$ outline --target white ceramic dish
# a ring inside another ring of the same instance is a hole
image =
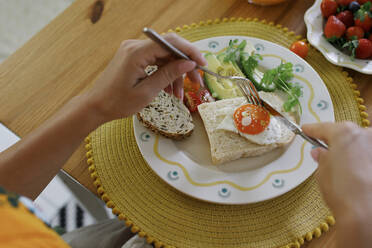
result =
[[[178,190],[193,197],[210,202],[226,204],[244,204],[257,202],[273,198],[286,193],[306,180],[316,169],[317,165],[310,156],[311,145],[300,137],[296,137],[292,143],[285,149],[279,149],[262,156],[241,159],[218,166],[212,165],[210,154],[209,142],[202,122],[198,114],[194,114],[195,129],[191,137],[181,141],[175,141],[156,135],[141,125],[137,119],[133,117],[134,127],[134,132],[140,151],[151,168],[167,183]],[[322,121],[334,121],[333,106],[326,87],[319,76],[309,64],[299,57],[285,48],[267,41],[249,37],[239,36],[225,36],[201,40],[194,43],[203,52],[211,51],[216,52],[220,51],[226,47],[230,39],[245,39],[251,42],[264,59],[259,64],[266,68],[272,68],[278,66],[282,60],[293,63],[295,76],[293,80],[302,86],[304,94],[300,99],[303,110],[300,123],[310,123]]]
[[[326,39],[323,35],[324,18],[322,16],[320,7],[322,0],[316,0],[313,6],[306,11],[304,19],[307,29],[307,38],[311,45],[318,49],[325,57],[329,62],[336,65],[349,68],[365,74],[372,74],[372,60],[353,59],[348,55],[344,53],[339,50],[326,40]]]

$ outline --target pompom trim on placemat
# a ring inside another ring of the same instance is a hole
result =
[[[105,192],[105,191],[99,178],[94,164],[93,153],[90,136],[85,139],[86,146],[85,144],[87,162],[91,176],[94,181],[93,183],[97,189],[97,193],[106,204],[106,206],[112,209],[112,213],[118,217],[118,219],[124,221],[126,226],[130,228],[132,232],[146,239],[147,243],[152,244],[157,248],[175,248],[174,246],[170,246],[151,236],[146,233],[117,208],[114,203]],[[185,29],[189,29],[207,25],[215,25],[220,23],[233,22],[258,22],[272,26],[292,36],[296,34],[293,31],[289,31],[288,28],[279,24],[275,25],[274,22],[268,22],[265,20],[260,20],[257,18],[237,18],[233,17],[231,18],[227,18],[204,21],[199,22],[198,24],[194,23],[180,27],[175,28],[175,30],[168,30],[168,32],[174,32],[178,33]],[[305,240],[310,242],[314,237],[316,238],[320,237],[323,233],[328,231],[330,226],[335,225],[335,220],[333,216],[328,216],[320,223],[318,227],[302,236],[297,238],[289,244],[279,247],[282,248],[300,248],[300,246],[304,244]],[[341,69],[343,75],[349,83],[359,107],[360,115],[362,121],[361,124],[362,127],[368,127],[370,124],[366,110],[366,106],[362,104],[365,102],[360,96],[360,92],[357,88],[357,84],[353,83],[353,79],[347,75],[349,74]],[[298,40],[302,40],[306,42],[308,41],[300,35],[294,36]],[[315,50],[320,53],[316,48]]]
[[[170,246],[165,244],[143,231],[137,226],[123,213],[117,208],[115,206],[114,202],[110,200],[109,196],[106,194],[104,189],[99,179],[95,168],[92,149],[91,144],[91,140],[89,136],[85,140],[85,148],[87,151],[86,155],[87,159],[87,163],[89,166],[89,172],[91,173],[91,177],[94,181],[93,183],[97,189],[97,193],[106,204],[107,207],[112,209],[112,213],[118,217],[118,219],[124,221],[126,226],[130,228],[132,232],[137,234],[141,237],[146,239],[147,243],[152,244],[157,248],[162,248],[160,247],[169,248],[175,248],[174,246]],[[301,237],[297,238],[296,240],[289,244],[279,248],[299,248],[306,241],[311,241],[314,237],[319,238],[323,233],[328,231],[330,226],[332,226],[335,224],[335,220],[333,216],[328,216],[320,225],[311,232],[307,233]]]

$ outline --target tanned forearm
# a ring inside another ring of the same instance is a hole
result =
[[[18,142],[17,144],[0,154],[0,185],[10,191],[35,199],[50,181],[58,172],[87,135],[105,121],[96,113],[93,105],[89,100],[88,95],[82,95],[72,99],[60,110],[51,118],[38,128]]]

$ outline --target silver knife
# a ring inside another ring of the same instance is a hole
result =
[[[327,149],[328,149],[328,146],[319,140],[310,137],[303,132],[300,126],[299,126],[295,123],[284,116],[279,112],[269,103],[268,102],[261,99],[262,102],[264,106],[276,119],[280,121],[290,130],[297,135],[299,135],[311,144],[316,147],[321,147]]]

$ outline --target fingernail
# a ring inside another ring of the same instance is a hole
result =
[[[197,73],[198,80],[201,87],[205,87],[203,79],[199,73]]]
[[[172,94],[172,89],[170,85],[168,85],[164,90],[166,93],[171,94]]]
[[[314,160],[314,161],[318,162],[319,158],[320,150],[318,149],[312,149],[311,151],[311,155]]]
[[[183,87],[179,88],[178,87],[177,93],[177,97],[182,101],[183,101],[184,91]]]

